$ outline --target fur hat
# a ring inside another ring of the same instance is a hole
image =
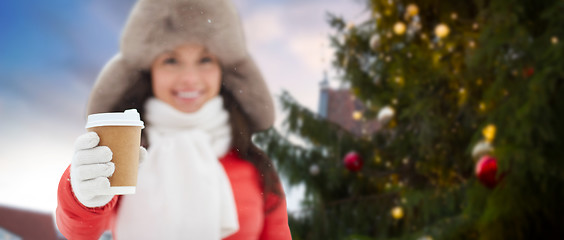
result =
[[[89,99],[87,110],[88,114],[107,112],[116,104],[127,91],[135,91],[135,85],[138,81],[142,71],[149,71],[152,63],[157,55],[168,50],[172,50],[184,43],[194,43],[204,45],[212,53],[217,56],[222,67],[223,85],[234,97],[238,102],[250,121],[252,131],[264,130],[272,126],[274,119],[274,110],[272,98],[259,70],[247,51],[242,26],[235,7],[229,0],[139,0],[133,8],[122,34],[120,50],[104,67],[97,79]]]

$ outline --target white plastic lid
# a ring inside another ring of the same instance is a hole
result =
[[[122,112],[110,113],[106,113],[92,114],[88,116],[88,120],[85,128],[89,128],[103,126],[140,126],[144,129],[144,123],[140,119],[140,115],[136,109],[129,109]]]
[[[115,187],[110,187],[110,189],[108,195],[122,195],[135,194],[136,190],[136,187],[134,186],[117,186]]]

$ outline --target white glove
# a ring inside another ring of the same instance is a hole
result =
[[[74,194],[81,204],[91,208],[103,206],[110,202],[114,195],[107,195],[110,189],[110,183],[108,178],[114,173],[115,167],[112,161],[112,151],[106,146],[98,146],[100,139],[98,135],[94,132],[88,132],[78,137],[75,143],[75,152],[71,163],[70,172],[70,177],[72,189]],[[147,152],[145,148],[140,147],[140,163],[144,160]]]

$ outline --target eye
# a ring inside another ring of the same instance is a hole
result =
[[[177,59],[173,57],[168,57],[164,59],[163,62],[165,64],[174,64],[178,63]]]
[[[211,57],[205,56],[207,57],[203,57],[200,59],[200,63],[209,63],[213,62],[213,59]]]

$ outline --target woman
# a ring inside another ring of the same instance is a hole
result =
[[[87,133],[79,137],[75,144],[75,154],[69,167],[62,176],[58,191],[57,226],[68,239],[97,239],[107,229],[112,230],[115,239],[290,239],[284,194],[277,175],[269,159],[251,141],[252,133],[271,127],[274,119],[272,99],[258,70],[247,52],[239,19],[233,5],[226,0],[140,0],[134,7],[123,32],[120,52],[103,69],[96,82],[88,103],[88,114],[117,111],[134,108],[139,110],[146,124],[141,143],[148,149],[141,147],[137,192],[133,195],[114,196],[98,194],[109,189],[108,177],[114,172],[110,148],[98,146],[99,138],[95,133]]]

